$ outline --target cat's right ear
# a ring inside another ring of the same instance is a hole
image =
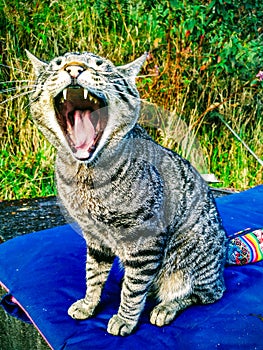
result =
[[[32,54],[27,50],[25,50],[27,55],[33,66],[36,76],[39,76],[42,71],[46,68],[48,64],[45,62],[40,60],[35,56]]]

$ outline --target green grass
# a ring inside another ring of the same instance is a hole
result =
[[[210,172],[214,173],[221,182],[215,186],[240,190],[244,190],[254,186],[257,184],[262,184],[263,176],[262,167],[258,162],[236,138],[226,128],[222,127],[220,134],[215,133],[216,124],[213,128],[208,130],[204,135],[202,141],[204,144],[203,148],[206,152],[209,165]],[[253,130],[254,135],[250,136],[249,130],[244,138],[250,145],[250,147],[255,153],[262,154],[263,148],[263,144],[262,125],[258,125],[256,129]]]
[[[174,149],[194,163],[200,171],[215,174],[221,182],[218,186],[243,190],[263,182],[262,166],[233,135],[218,116],[220,114],[257,156],[262,159],[263,149],[263,84],[256,79],[257,72],[263,69],[263,51],[261,40],[262,23],[259,11],[256,18],[250,8],[236,0],[231,2],[213,1],[174,2],[162,1],[99,0],[95,2],[90,0],[50,1],[9,0],[0,2],[1,27],[0,36],[2,44],[0,74],[0,163],[0,200],[52,195],[56,193],[53,172],[55,152],[38,131],[31,120],[27,93],[33,78],[30,65],[25,54],[25,47],[45,61],[68,51],[90,51],[109,58],[116,64],[126,63],[138,57],[145,51],[151,50],[151,57],[144,66],[137,80],[137,85],[143,100],[153,103],[164,111],[157,126],[146,125],[153,137],[164,146]],[[156,76],[156,65],[160,72]],[[211,4],[217,7],[215,12]]]
[[[7,199],[26,198],[52,195],[56,193],[52,168],[51,163],[54,158],[53,155],[47,160],[47,152],[39,151],[35,153],[31,152],[27,153],[26,156],[22,154],[13,155],[8,148],[6,150],[1,152],[1,158],[0,162],[1,170],[1,187],[2,199],[7,200]]]

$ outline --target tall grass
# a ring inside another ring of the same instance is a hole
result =
[[[67,51],[90,51],[109,58],[116,64],[127,63],[150,49],[151,55],[137,80],[138,89],[144,101],[153,103],[164,111],[158,123],[152,127],[149,122],[146,126],[158,142],[177,151],[196,165],[200,171],[214,173],[220,181],[220,187],[230,187],[242,190],[261,183],[263,175],[261,166],[247,150],[230,132],[218,116],[222,116],[260,158],[263,153],[262,117],[263,107],[263,92],[261,83],[254,78],[263,63],[257,44],[261,41],[256,27],[254,35],[250,29],[250,40],[237,36],[215,15],[209,1],[194,2],[195,7],[183,2],[177,4],[175,10],[168,1],[152,1],[106,0],[102,1],[82,0],[57,1],[37,0],[29,1],[5,0],[0,4],[1,24],[1,56],[0,77],[2,94],[0,96],[0,166],[0,199],[10,199],[50,195],[56,192],[53,178],[54,150],[37,130],[30,117],[28,95],[33,79],[29,63],[25,56],[24,48],[28,49],[44,60],[48,60]],[[208,24],[204,23],[207,18],[211,19]],[[216,10],[224,11],[223,6]]]

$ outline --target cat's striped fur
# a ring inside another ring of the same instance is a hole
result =
[[[87,52],[83,53],[69,53],[45,63],[28,53],[37,75],[36,90],[32,95],[31,104],[32,117],[49,140],[57,148],[56,176],[59,195],[70,214],[79,223],[88,246],[86,271],[87,281],[87,291],[84,298],[74,303],[69,309],[69,316],[78,319],[84,319],[93,315],[115,256],[119,257],[125,271],[121,294],[121,301],[118,313],[111,318],[108,324],[108,332],[117,335],[126,335],[132,332],[136,326],[147,297],[151,293],[158,301],[150,316],[150,323],[162,326],[172,321],[178,312],[194,303],[211,303],[222,297],[224,291],[223,270],[225,255],[225,234],[211,192],[195,169],[177,154],[156,144],[137,123],[140,107],[139,95],[135,85],[135,78],[146,57],[145,55],[125,66],[117,67],[104,58]]]

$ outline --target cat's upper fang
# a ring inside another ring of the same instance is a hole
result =
[[[84,100],[87,100],[89,98],[90,101],[96,103],[98,103],[98,100],[96,98],[89,94],[89,93],[88,89],[85,89],[84,87],[83,92],[83,96]],[[64,88],[62,92],[64,100],[67,100],[67,88]]]
[[[67,98],[67,90],[66,87],[63,91],[63,97],[65,101]]]

